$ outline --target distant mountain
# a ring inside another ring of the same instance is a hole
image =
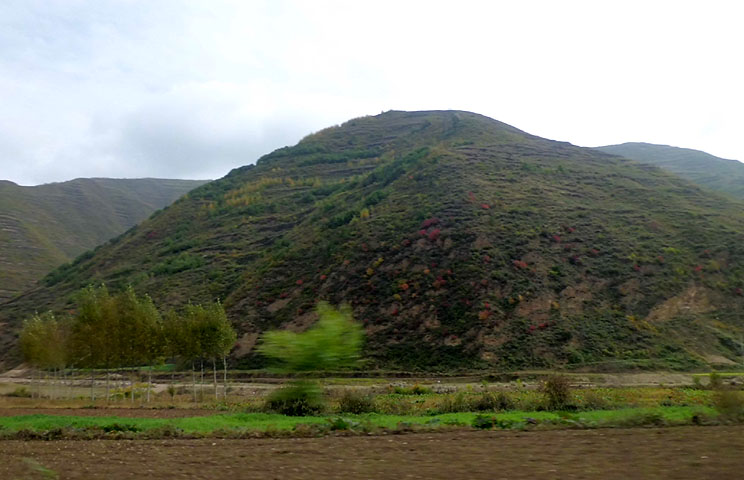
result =
[[[262,366],[253,348],[262,331],[274,328],[305,329],[315,321],[313,309],[318,300],[350,303],[355,317],[366,329],[365,355],[371,367],[436,370],[481,367],[500,369],[570,365],[588,368],[690,368],[740,360],[744,312],[744,201],[711,192],[658,168],[594,150],[540,138],[479,114],[458,111],[395,112],[355,119],[309,136],[294,146],[282,148],[197,189],[107,244],[50,273],[37,287],[0,306],[0,362],[12,363],[15,330],[33,310],[70,311],[72,293],[91,283],[104,282],[113,291],[130,284],[164,308],[219,298],[240,334],[232,361],[245,368]]]
[[[90,178],[30,187],[20,186],[8,181],[0,181],[0,301],[5,300],[29,288],[51,270],[125,231],[194,188],[206,183],[198,180],[144,179],[120,179]]]
[[[654,165],[674,173],[684,178],[709,189],[726,193],[744,199],[744,163],[734,160],[723,159],[698,150],[645,143],[623,143],[625,144],[596,147],[600,151],[625,157],[634,160]]]

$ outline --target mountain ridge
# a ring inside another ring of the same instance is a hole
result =
[[[63,182],[56,182],[34,186],[22,186],[10,181],[0,181],[0,240],[0,262],[3,266],[0,276],[0,300],[7,299],[28,288],[50,270],[133,226],[156,210],[164,207],[189,190],[204,183],[200,181],[144,178],[140,179],[81,178]]]
[[[703,151],[699,150],[642,142],[627,142],[622,144],[594,147],[598,150],[645,163],[652,164],[712,190],[732,195],[738,198],[744,198],[744,163],[737,160],[720,158]]]
[[[104,282],[113,290],[130,284],[165,307],[221,299],[240,336],[232,361],[246,368],[263,365],[253,349],[261,331],[278,327],[301,330],[313,323],[315,301],[349,302],[367,332],[366,355],[371,366],[412,369],[511,368],[623,363],[633,366],[687,368],[705,365],[713,358],[737,361],[741,328],[737,315],[744,307],[743,202],[714,194],[657,168],[602,152],[537,137],[495,120],[468,112],[451,111],[393,112],[355,119],[305,137],[298,145],[278,149],[216,181],[201,186],[122,235],[47,276],[42,285],[3,305],[0,320],[8,325],[0,337],[10,352],[13,326],[39,304],[61,312],[73,307],[72,294],[86,284]]]

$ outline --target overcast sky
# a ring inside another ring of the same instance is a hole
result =
[[[390,110],[459,109],[481,113],[537,135],[585,146],[642,141],[699,149],[726,158],[744,159],[744,30],[738,2],[694,1],[443,1],[220,1],[152,0],[108,1],[0,0],[0,178],[27,185],[95,176],[122,177],[216,178],[281,146],[294,144],[306,134],[354,117]]]

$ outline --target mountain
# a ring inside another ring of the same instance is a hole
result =
[[[156,210],[165,207],[190,190],[206,182],[203,181],[159,179],[118,179],[90,178],[30,187],[20,186],[8,181],[0,181],[0,301],[6,300],[28,288],[50,271],[86,251],[125,231],[146,218]]]
[[[744,306],[744,202],[708,191],[660,169],[595,150],[535,137],[508,125],[474,113],[451,111],[410,112],[392,111],[376,116],[359,118],[308,136],[295,146],[282,148],[195,190],[117,238],[46,276],[43,284],[0,306],[0,348],[7,364],[12,361],[13,331],[27,314],[43,308],[70,310],[72,293],[86,284],[104,282],[113,290],[130,285],[164,307],[221,299],[240,336],[232,361],[242,367],[260,367],[262,361],[252,349],[260,333],[271,328],[304,329],[314,321],[313,307],[318,299],[349,303],[368,334],[364,353],[372,367],[434,370],[483,367],[503,369],[571,365],[599,368],[639,366],[685,368],[739,360]]]
[[[744,200],[744,163],[734,160],[723,159],[701,151],[683,148],[645,143],[623,143],[625,144],[597,147],[596,149],[612,154],[621,156],[637,161],[654,165],[669,171],[695,183],[715,191],[720,191]]]

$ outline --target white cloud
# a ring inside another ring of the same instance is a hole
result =
[[[230,1],[58,1],[5,0],[0,6],[0,177],[26,184],[63,180],[78,176],[113,176],[219,177],[275,148],[293,143],[308,133],[352,117],[392,109],[464,109],[482,113],[535,134],[583,145],[644,141],[696,148],[724,157],[744,159],[744,142],[740,135],[744,74],[738,58],[744,35],[739,27],[736,2],[592,2],[588,1],[462,2]]]

